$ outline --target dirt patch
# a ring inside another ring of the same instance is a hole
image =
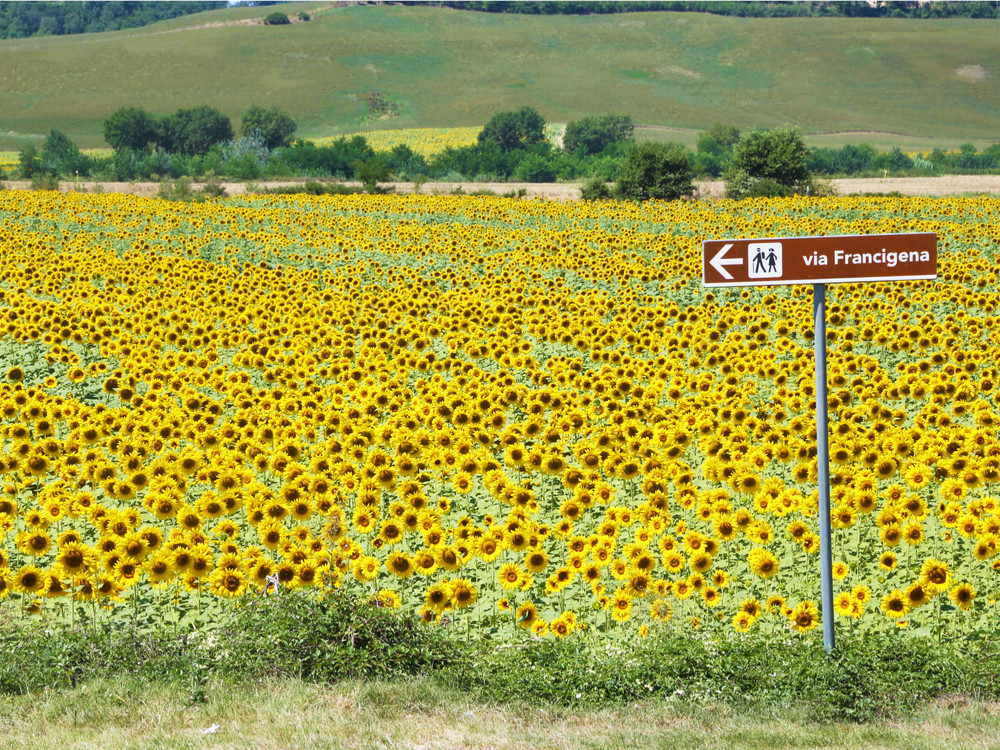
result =
[[[695,80],[703,78],[701,74],[695,71],[676,65],[667,65],[663,66],[658,66],[654,68],[655,72],[661,75],[672,76],[679,76]]]
[[[898,193],[907,196],[1000,195],[1000,175],[965,175],[919,178],[900,178],[840,179],[831,181],[837,195],[843,196],[866,193]],[[425,182],[418,192],[425,195],[466,195],[483,191],[499,195],[510,194],[525,190],[523,198],[570,202],[580,200],[581,183],[531,183]],[[146,197],[156,197],[160,190],[160,183],[152,182],[79,182],[63,182],[60,187],[60,192],[111,193],[123,193]],[[248,187],[274,188],[301,185],[303,181],[275,181],[259,183],[227,183],[223,184],[227,197],[248,193]],[[726,194],[723,181],[695,181],[696,196],[701,199],[720,199]],[[397,194],[412,194],[415,186],[407,181],[386,184]],[[5,184],[9,190],[29,190],[31,184],[25,181],[10,181]],[[205,186],[201,183],[192,183],[191,189],[198,192]]]
[[[923,196],[927,197],[965,195],[970,194],[1000,194],[1000,175],[957,175],[951,176],[908,178],[862,178],[836,179],[829,181],[838,196],[871,193],[898,193],[904,196]],[[695,182],[701,198],[723,198],[725,191],[725,184],[721,181]]]
[[[989,71],[981,65],[965,65],[955,69],[956,75],[965,80],[972,83],[979,83],[986,79],[989,75]]]

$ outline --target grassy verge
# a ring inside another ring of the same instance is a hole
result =
[[[713,640],[675,631],[652,633],[648,638],[619,643],[579,634],[565,639],[537,639],[524,634],[498,640],[422,625],[400,613],[337,593],[322,602],[294,593],[241,602],[208,625],[160,625],[126,618],[105,620],[83,629],[55,623],[9,618],[0,630],[0,696],[77,695],[88,685],[118,680],[123,675],[173,694],[184,693],[189,704],[203,704],[218,684],[246,685],[262,681],[300,680],[317,685],[336,685],[346,680],[422,680],[441,691],[484,706],[513,704],[587,712],[651,701],[677,706],[725,707],[736,714],[775,715],[790,711],[803,722],[867,722],[904,718],[941,695],[958,694],[989,701],[1000,695],[1000,650],[995,643],[941,643],[901,633],[841,639],[832,658],[824,652],[818,637],[736,634]],[[7,698],[10,716],[16,715],[14,698]]]
[[[660,699],[609,707],[556,707],[527,703],[482,702],[428,678],[341,682],[334,686],[317,685],[290,678],[258,680],[248,683],[211,680],[197,697],[180,682],[150,682],[132,677],[100,679],[77,687],[24,696],[0,696],[0,725],[5,747],[20,750],[121,747],[140,748],[367,748],[390,747],[464,748],[730,748],[734,747],[925,748],[983,748],[1000,746],[1000,705],[957,697],[924,705],[906,719],[863,724],[836,722],[816,723],[796,707],[751,712],[736,710],[726,704],[699,704]]]

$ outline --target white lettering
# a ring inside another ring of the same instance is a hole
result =
[[[891,268],[896,266],[898,261],[897,253],[891,252],[886,253],[887,266]]]
[[[834,265],[838,265],[842,263],[844,256],[844,252],[841,250],[834,250]]]
[[[828,256],[824,255],[819,257],[819,265],[828,265]]]
[[[923,262],[929,262],[930,258],[929,253],[928,251],[921,251],[919,260]]]

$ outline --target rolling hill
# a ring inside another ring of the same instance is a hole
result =
[[[488,14],[431,7],[383,5],[335,5],[313,2],[279,6],[293,16],[305,9],[313,20],[284,26],[262,26],[258,20],[275,8],[232,8],[180,18],[129,31],[0,42],[0,149],[16,148],[58,126],[84,147],[103,146],[102,120],[121,105],[137,105],[160,115],[198,104],[215,105],[235,120],[249,104],[278,105],[298,119],[300,135],[316,137],[371,128],[480,125],[497,111],[528,104],[556,123],[606,111],[629,112],[638,123],[680,130],[648,131],[656,137],[693,142],[693,131],[723,120],[745,127],[798,123],[807,133],[856,132],[846,140],[865,141],[864,132],[878,131],[877,142],[952,147],[966,141],[979,144],[1000,138],[1000,37],[995,21],[819,18],[753,19],[690,13],[639,13],[598,16],[539,16]]]

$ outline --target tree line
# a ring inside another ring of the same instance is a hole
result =
[[[497,113],[483,126],[475,142],[426,157],[403,144],[386,151],[375,151],[363,136],[343,137],[323,146],[295,137],[297,122],[277,107],[250,106],[242,113],[238,136],[229,117],[205,104],[157,116],[138,107],[124,106],[105,119],[102,132],[113,152],[108,156],[86,156],[64,133],[54,128],[38,147],[31,143],[20,150],[18,176],[27,179],[89,178],[105,181],[159,180],[186,177],[244,181],[293,178],[359,180],[369,191],[390,180],[417,181],[432,179],[450,182],[532,182],[585,181],[584,197],[642,200],[650,198],[674,199],[691,193],[694,178],[722,178],[730,198],[814,193],[823,187],[818,177],[1000,172],[1000,143],[979,151],[967,143],[957,152],[937,150],[913,157],[896,148],[883,153],[866,144],[808,149],[798,127],[744,130],[720,122],[700,134],[694,151],[679,144],[634,141],[635,123],[628,114],[612,113],[583,117],[566,125],[561,138],[549,136],[545,118],[531,106]]]
[[[996,2],[920,2],[912,0],[871,3],[846,0],[825,2],[777,1],[761,2],[695,1],[631,2],[572,0],[509,2],[502,0],[475,1],[471,0],[446,0],[442,2],[422,3],[470,11],[540,15],[579,15],[642,12],[696,12],[730,16],[767,18],[806,17],[852,17],[929,19],[959,17],[981,19],[994,19],[1000,17],[1000,8]],[[405,1],[401,4],[419,4]]]
[[[181,16],[228,7],[228,2],[145,2],[132,1],[106,2],[98,0],[89,0],[85,2],[0,2],[0,39],[14,39],[36,36],[69,35],[136,28]]]
[[[824,2],[716,2],[675,0],[667,1],[633,2],[570,0],[527,2],[446,0],[428,3],[405,0],[399,4],[433,5],[468,11],[538,15],[578,15],[647,12],[696,12],[730,16],[768,18],[805,17],[850,17],[932,19],[957,17],[979,19],[1000,19],[1000,6],[995,2],[940,2],[892,1],[876,4],[844,0]],[[88,0],[84,2],[12,2],[0,1],[0,40],[39,36],[80,34],[136,28],[172,18],[228,7],[228,2],[172,2]],[[277,12],[272,14],[270,23],[288,23],[287,15],[281,21]],[[274,4],[269,2],[245,2],[236,4],[261,6]]]

